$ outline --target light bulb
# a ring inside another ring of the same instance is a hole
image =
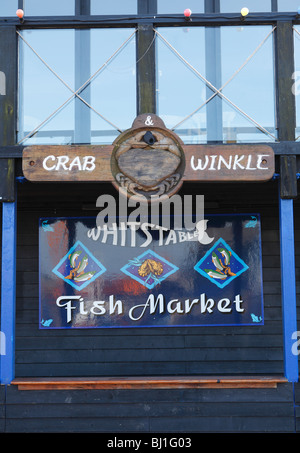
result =
[[[248,15],[249,13],[249,9],[247,7],[243,7],[241,10],[241,15],[244,17]]]
[[[22,9],[18,9],[16,12],[17,17],[21,19],[24,17],[24,11]]]
[[[190,17],[192,13],[191,9],[188,9],[188,8],[184,10],[184,15],[187,19],[188,18]]]

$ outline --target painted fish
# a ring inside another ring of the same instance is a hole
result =
[[[73,253],[69,255],[70,264],[72,268],[75,268],[75,262],[76,260],[82,252],[80,251],[77,251],[73,252]]]
[[[251,216],[252,220],[249,221],[245,226],[245,228],[255,228],[255,227],[257,223],[257,218],[255,216]]]
[[[252,321],[255,322],[260,322],[262,321],[262,317],[261,316],[259,317],[251,313]]]
[[[227,278],[227,275],[221,273],[216,271],[214,271],[210,269],[205,269],[205,272],[212,278],[218,279],[222,279],[223,280]]]
[[[88,272],[83,274],[79,276],[74,277],[74,281],[79,282],[83,282],[87,280],[91,279],[96,272],[94,271],[92,272]]]
[[[78,275],[77,276],[81,275],[82,273],[83,275],[84,270],[88,264],[88,257],[89,256],[85,255],[82,260],[79,264],[77,268],[76,269]]]
[[[44,231],[54,231],[54,228],[52,226],[48,225],[48,220],[46,220],[42,222],[42,227]]]
[[[225,259],[225,264],[228,265],[230,264],[231,254],[231,252],[223,248],[218,248],[218,250],[222,255]]]
[[[212,261],[216,268],[222,271],[224,267],[222,263],[214,251],[212,254]]]
[[[50,319],[46,320],[42,319],[41,324],[46,327],[49,327],[53,321],[53,319]]]

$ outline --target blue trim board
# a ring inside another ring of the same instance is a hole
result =
[[[292,346],[295,341],[292,336],[297,330],[296,303],[296,289],[295,266],[294,226],[293,203],[293,199],[282,199],[279,195],[279,211],[280,233],[281,268],[282,311],[283,325],[284,359],[285,377],[291,382],[298,382],[298,355],[293,354]]]
[[[16,202],[5,203],[2,204],[2,212],[3,216],[2,223],[2,264],[1,287],[1,334],[5,339],[5,353],[0,356],[0,380],[1,384],[10,384],[14,378],[15,360],[15,309],[16,287],[16,223],[17,209]]]

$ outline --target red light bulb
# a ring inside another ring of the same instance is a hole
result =
[[[22,9],[18,9],[16,12],[17,17],[21,19],[24,17],[24,11]]]
[[[192,13],[191,9],[188,8],[184,10],[184,15],[187,19],[188,18],[190,17]]]

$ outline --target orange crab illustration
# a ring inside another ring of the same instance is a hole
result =
[[[138,272],[141,277],[144,277],[150,274],[153,274],[157,276],[161,275],[163,272],[163,264],[152,259],[146,259],[140,267],[139,266]]]

